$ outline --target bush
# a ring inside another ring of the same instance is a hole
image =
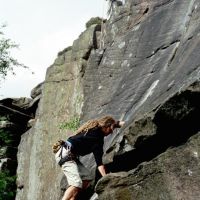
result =
[[[0,143],[4,145],[8,145],[12,144],[13,140],[13,133],[12,135],[9,131],[2,129],[0,129]]]
[[[11,176],[8,171],[4,171],[3,173],[1,170],[0,175],[0,200],[13,200],[15,198],[16,190],[16,176]]]

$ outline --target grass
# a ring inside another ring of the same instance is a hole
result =
[[[76,117],[71,118],[69,121],[68,121],[61,124],[59,127],[61,130],[68,130],[75,131],[79,128],[80,124],[80,118]]]

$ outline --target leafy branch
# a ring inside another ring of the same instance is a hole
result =
[[[8,71],[12,72],[15,76],[14,69],[14,67],[19,67],[28,68],[23,64],[18,62],[17,59],[13,58],[11,55],[10,50],[13,49],[18,48],[19,46],[9,39],[5,38],[4,34],[2,30],[2,29],[6,27],[6,25],[1,25],[0,28],[0,77],[4,79],[7,75]]]

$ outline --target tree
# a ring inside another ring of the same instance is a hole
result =
[[[20,67],[27,68],[26,66],[20,63],[14,58],[11,56],[10,51],[10,50],[14,48],[18,48],[18,45],[14,43],[14,42],[9,39],[5,38],[2,29],[6,27],[6,25],[1,25],[0,28],[0,80],[1,78],[5,79],[6,76],[9,71],[15,74],[14,71],[14,67]]]

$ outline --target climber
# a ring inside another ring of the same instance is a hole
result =
[[[55,157],[57,162],[61,167],[67,179],[69,186],[65,192],[62,200],[75,200],[80,191],[86,189],[89,185],[92,178],[91,178],[89,170],[78,160],[78,156],[83,156],[88,154],[93,153],[98,169],[101,175],[104,176],[106,175],[106,170],[102,162],[103,151],[104,137],[112,133],[115,128],[119,128],[123,126],[125,122],[123,121],[115,121],[111,116],[107,116],[94,120],[90,120],[81,126],[77,131],[76,135],[69,137],[64,143],[64,148],[61,148],[56,152]],[[52,149],[56,150],[58,148],[55,144]]]

